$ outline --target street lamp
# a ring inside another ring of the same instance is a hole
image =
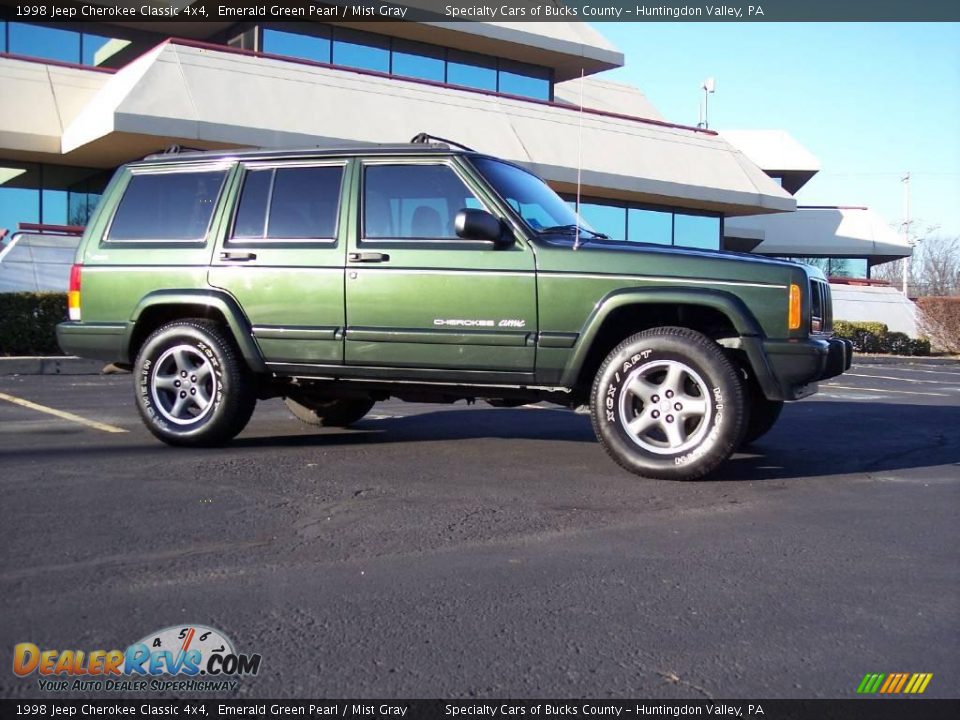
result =
[[[697,127],[705,129],[709,129],[708,120],[708,100],[709,94],[715,93],[716,82],[714,77],[709,77],[702,83],[701,88],[704,94],[703,101],[701,108],[701,117]]]

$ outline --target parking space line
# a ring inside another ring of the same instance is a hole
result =
[[[830,384],[823,385],[834,389],[851,390],[856,391],[880,393],[886,394],[889,393],[926,396],[951,397],[948,393],[944,393],[909,391],[886,389],[880,389]]]
[[[929,384],[940,385],[960,385],[960,382],[945,381],[939,380],[930,380],[910,378],[905,378],[890,376],[855,373],[849,371],[844,373],[844,376],[851,377],[859,377],[879,379],[897,381],[907,383]]]
[[[896,366],[878,365],[866,365],[854,364],[854,368],[862,369],[867,368],[884,370],[888,372],[906,372],[932,374],[945,375],[960,376],[960,372],[955,372],[951,370],[937,370],[913,368],[908,368]]]
[[[51,415],[66,420],[78,423],[97,430],[110,433],[125,433],[129,431],[124,429],[104,423],[88,419],[72,413],[56,409],[27,400],[3,393],[0,393],[0,399],[22,407]]]

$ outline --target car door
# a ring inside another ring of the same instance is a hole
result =
[[[344,259],[348,194],[341,191],[348,186],[350,161],[336,158],[275,162],[248,162],[241,169],[240,188],[232,219],[215,252],[209,273],[209,284],[229,291],[237,300],[251,323],[253,335],[266,361],[273,364],[341,364],[343,360],[344,297]]]
[[[535,262],[532,250],[521,242],[498,248],[493,242],[460,239],[454,231],[454,218],[461,208],[494,209],[483,199],[484,193],[455,158],[371,158],[358,164],[356,180],[360,198],[356,229],[347,255],[345,364],[372,368],[390,366],[395,377],[422,377],[432,379],[478,379],[476,370],[490,373],[490,381],[518,379],[534,372],[537,316]]]

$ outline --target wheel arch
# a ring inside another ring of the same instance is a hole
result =
[[[599,301],[584,325],[562,378],[564,387],[580,388],[589,387],[593,376],[608,353],[625,338],[635,333],[654,327],[667,325],[686,327],[700,332],[714,340],[722,340],[725,347],[747,351],[744,341],[763,338],[762,329],[748,308],[739,297],[727,292],[705,288],[660,288],[644,289],[631,288],[614,291]],[[745,351],[744,355],[758,378],[771,375],[764,357]]]
[[[143,343],[151,333],[163,324],[176,320],[196,317],[214,320],[222,324],[230,333],[248,367],[254,372],[266,372],[264,360],[253,338],[250,325],[236,301],[224,293],[208,291],[167,291],[161,290],[149,294],[142,299],[132,314],[124,340],[124,346],[127,350],[128,361],[133,362]]]

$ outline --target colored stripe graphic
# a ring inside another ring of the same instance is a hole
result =
[[[859,694],[920,694],[924,693],[932,678],[933,673],[866,673],[855,691]]]

